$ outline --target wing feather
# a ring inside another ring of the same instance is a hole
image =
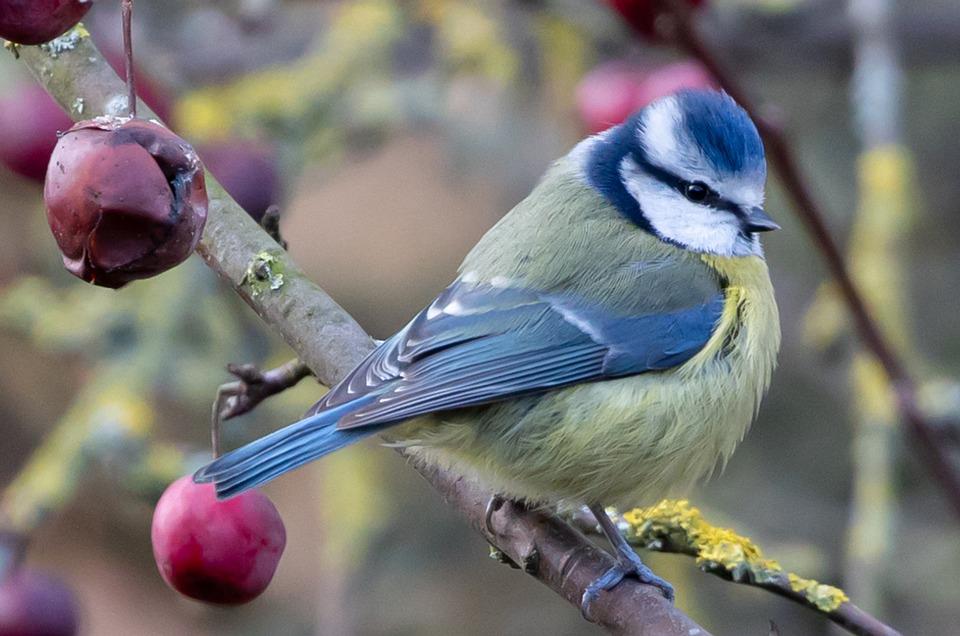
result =
[[[349,410],[337,421],[340,430],[399,421],[431,412],[463,408],[574,384],[672,368],[688,360],[706,344],[722,312],[724,295],[721,290],[709,301],[671,312],[621,317],[584,300],[528,290],[457,281],[395,336],[383,343],[311,410],[313,414],[365,397],[359,408]]]

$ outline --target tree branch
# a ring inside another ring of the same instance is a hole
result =
[[[660,0],[673,17],[674,35],[679,46],[699,61],[712,73],[719,83],[753,118],[764,140],[767,153],[778,172],[783,186],[793,202],[796,213],[805,224],[837,285],[841,295],[850,312],[865,347],[873,354],[888,376],[900,416],[915,440],[919,450],[956,514],[960,515],[960,475],[936,432],[937,427],[931,424],[917,403],[915,381],[871,314],[862,294],[851,277],[839,248],[825,222],[825,215],[801,172],[786,135],[779,125],[768,119],[699,33],[692,11],[686,0]]]
[[[373,341],[341,307],[309,280],[278,244],[227,195],[210,174],[206,175],[210,200],[207,225],[198,251],[208,265],[219,273],[268,325],[276,329],[321,382],[330,386],[344,376],[373,348]],[[430,484],[500,551],[577,608],[587,585],[614,563],[611,557],[593,546],[580,533],[548,513],[504,506],[493,516],[494,537],[484,529],[485,507],[491,493],[459,476],[438,469],[415,466]],[[37,79],[73,118],[78,119],[104,114],[125,114],[125,87],[98,52],[81,26],[47,45],[20,48],[19,55]],[[601,596],[591,609],[596,622],[616,634],[688,636],[708,633],[662,597],[658,589],[629,579]],[[151,112],[141,102],[140,113]]]
[[[732,582],[766,590],[821,614],[857,636],[900,636],[900,633],[853,604],[842,590],[784,570],[777,561],[765,557],[760,548],[749,539],[728,529],[714,526],[705,520],[699,510],[684,500],[666,500],[652,507],[635,509],[611,515],[617,526],[629,543],[657,552],[681,554],[695,557],[700,570]],[[573,525],[586,532],[599,535],[600,530],[595,519],[587,508],[572,514]]]

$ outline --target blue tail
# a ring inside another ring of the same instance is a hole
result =
[[[336,429],[337,421],[344,415],[362,405],[357,403],[367,401],[361,399],[313,415],[254,441],[215,460],[195,473],[194,481],[199,483],[214,482],[219,499],[227,498],[256,487],[314,460],[372,435],[383,427],[374,426],[345,430]]]

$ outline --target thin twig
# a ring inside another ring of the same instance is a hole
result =
[[[930,469],[956,513],[960,516],[960,474],[940,442],[941,438],[919,408],[916,397],[916,383],[872,316],[861,293],[851,278],[840,250],[825,222],[825,215],[804,178],[784,132],[778,125],[766,117],[701,36],[695,22],[693,12],[685,0],[660,0],[673,17],[674,34],[678,45],[703,64],[714,76],[727,93],[751,114],[764,140],[768,155],[779,174],[782,183],[794,204],[795,211],[807,227],[842,295],[864,344],[882,365],[889,379],[899,412],[914,438]]]
[[[209,172],[206,176],[210,201],[207,224],[198,252],[272,328],[276,329],[325,386],[338,382],[359,363],[375,343],[349,315],[305,275],[282,248],[225,192]],[[597,549],[580,533],[548,513],[504,506],[493,516],[497,535],[484,534],[486,539],[516,563],[529,562],[532,554],[538,554],[537,568],[528,568],[528,573],[578,608],[585,588],[612,564],[612,557]],[[88,38],[80,37],[73,46],[52,56],[38,47],[23,47],[21,58],[37,80],[65,109],[82,97],[89,113],[107,113],[111,101],[124,94],[124,87]],[[663,597],[659,589],[628,579],[610,591],[602,594],[590,609],[595,621],[614,633],[642,636],[708,636],[708,632]],[[475,528],[482,532],[486,503],[492,495],[474,482],[445,470],[415,465],[416,470]],[[277,275],[277,284],[264,286],[248,274],[253,266],[266,262]],[[140,111],[150,111],[140,103]]]
[[[239,416],[249,412],[266,399],[293,387],[303,379],[312,375],[310,368],[297,358],[273,369],[262,371],[254,364],[237,365],[231,364],[226,369],[239,380],[222,384],[218,389],[212,409],[211,424],[211,439],[214,459],[220,456],[220,435],[222,422]]]
[[[282,236],[280,228],[281,210],[279,206],[275,204],[269,206],[265,211],[260,221],[261,225],[268,234],[284,249],[288,249],[288,243]]]

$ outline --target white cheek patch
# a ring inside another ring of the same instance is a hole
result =
[[[621,177],[628,192],[638,201],[644,216],[658,235],[694,251],[726,256],[742,256],[758,254],[757,241],[743,236],[738,218],[732,213],[689,201],[677,191],[642,171],[633,158],[628,156],[621,163]]]

